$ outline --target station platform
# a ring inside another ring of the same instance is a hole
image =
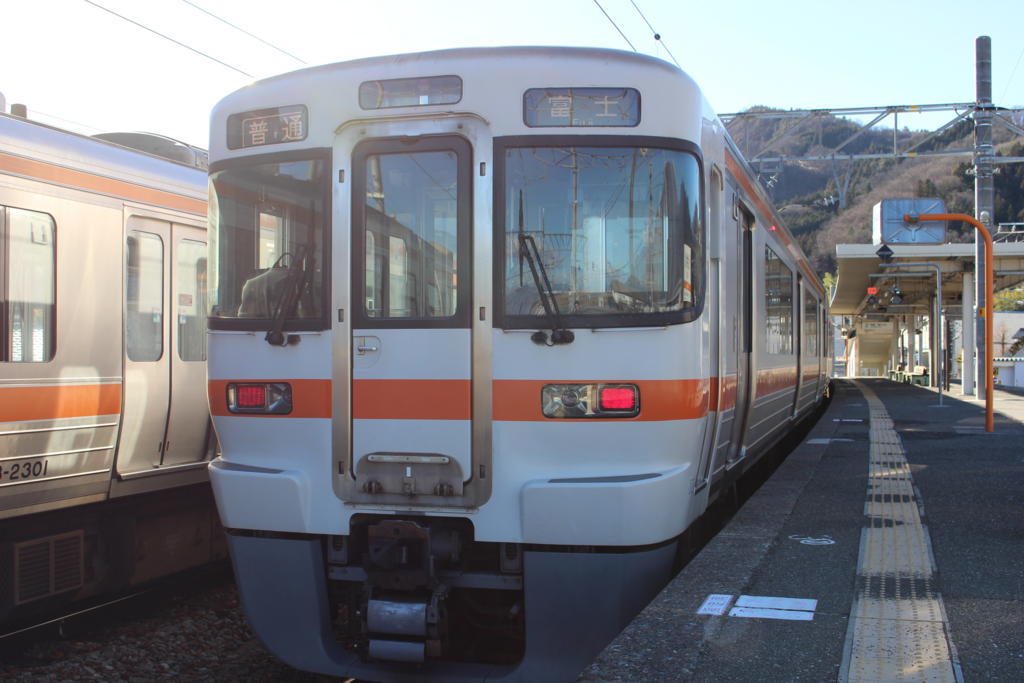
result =
[[[1024,681],[1024,395],[995,389],[995,433],[984,432],[984,402],[946,395],[940,408],[936,390],[878,379],[837,380],[831,405],[803,442],[736,515],[579,677],[579,681]]]

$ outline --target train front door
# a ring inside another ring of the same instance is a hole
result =
[[[352,171],[351,465],[355,479],[354,496],[358,501],[443,506],[463,506],[464,487],[473,475],[473,414],[471,305],[472,149],[467,139],[453,135],[427,135],[377,139],[360,143],[354,149]]]

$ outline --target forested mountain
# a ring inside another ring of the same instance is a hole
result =
[[[836,243],[868,243],[871,238],[871,214],[873,205],[885,198],[918,197],[941,197],[949,211],[973,215],[974,195],[973,163],[970,155],[886,159],[789,162],[779,165],[763,164],[761,177],[785,221],[811,259],[819,274],[834,272]],[[863,130],[857,122],[831,116],[822,116],[790,135],[784,135],[795,119],[737,118],[729,124],[730,133],[748,159],[765,149],[769,142],[783,136],[764,157],[788,157],[825,155],[838,144],[861,133],[841,150],[845,153],[885,153],[893,150],[893,128]],[[999,164],[996,179],[995,221],[1000,223],[1024,222],[1024,164]],[[973,122],[967,119],[914,151],[973,150]],[[996,125],[993,133],[999,155],[1024,157],[1024,141]],[[925,138],[929,133],[904,129],[896,130],[897,149],[905,149]],[[952,241],[974,240],[973,230],[954,223],[949,232]]]

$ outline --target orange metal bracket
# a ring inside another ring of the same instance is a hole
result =
[[[964,214],[924,214],[919,216],[904,215],[904,221],[908,223],[915,223],[919,221],[961,221],[969,224],[979,231],[984,239],[985,267],[985,306],[984,310],[986,347],[985,356],[986,417],[985,428],[986,432],[994,432],[994,399],[993,394],[994,388],[993,365],[993,288],[993,245],[991,236],[984,224],[972,217]]]

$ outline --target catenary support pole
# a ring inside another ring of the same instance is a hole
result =
[[[961,317],[962,351],[961,366],[962,394],[967,396],[976,394],[975,381],[976,328],[974,324],[975,314],[974,298],[975,294],[975,280],[973,272],[964,272],[962,287],[962,310]]]
[[[993,121],[991,39],[987,36],[979,36],[976,41],[976,102],[974,116],[975,147],[974,152],[975,187],[975,218],[983,224],[988,232],[993,224],[994,200],[993,161],[994,151],[992,140]],[[988,304],[983,277],[979,276],[988,266],[982,241],[979,234],[975,244],[976,282],[976,304],[979,314]],[[991,321],[983,321],[980,316],[975,318],[976,342],[978,351],[990,349],[986,330]],[[987,397],[989,381],[981,382],[983,366],[989,361],[979,353],[977,357],[977,395],[979,399]]]

